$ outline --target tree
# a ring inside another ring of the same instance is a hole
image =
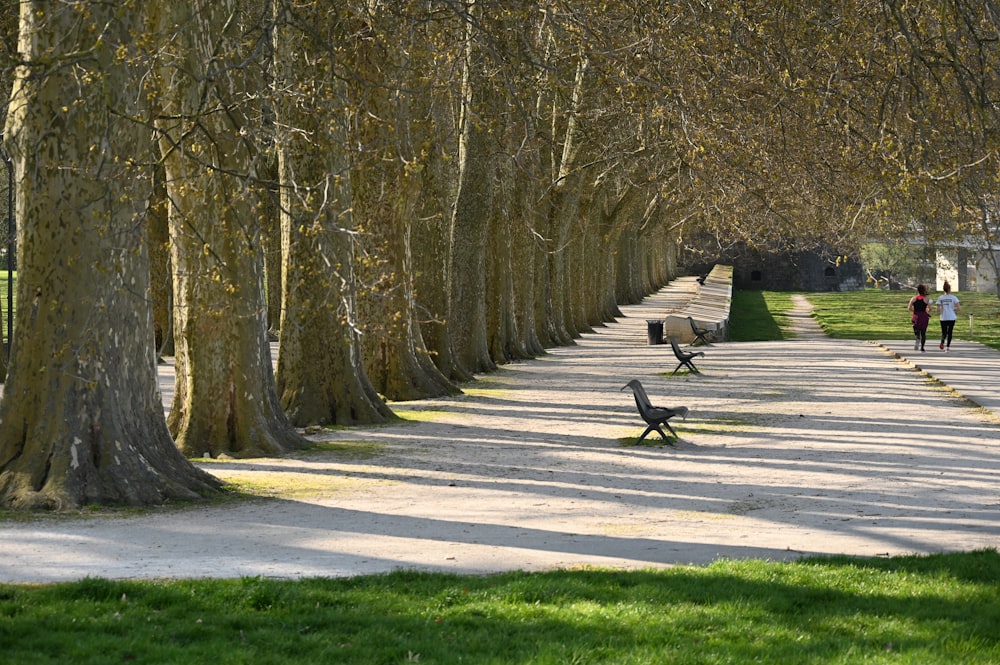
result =
[[[490,65],[480,36],[474,29],[474,19],[478,13],[477,3],[469,3],[464,42],[459,148],[458,157],[458,183],[450,234],[448,331],[455,359],[461,369],[472,374],[495,369],[487,345],[485,300],[486,292],[485,270],[488,215],[493,206],[495,155],[491,125],[496,107],[491,105],[496,99],[489,76]]]
[[[368,381],[361,358],[355,289],[354,256],[356,230],[353,221],[353,193],[351,189],[347,87],[337,62],[349,21],[336,10],[314,2],[277,4],[274,38],[276,74],[274,87],[279,164],[284,287],[277,383],[283,407],[295,425],[381,423],[394,416]]]
[[[147,212],[151,282],[151,297],[153,308],[154,337],[158,362],[162,362],[162,356],[171,356],[175,354],[173,343],[172,273],[170,255],[169,224],[169,204],[166,193],[165,174],[161,163],[157,163],[153,170],[153,187]]]
[[[13,240],[14,228],[10,227],[9,223],[13,217],[13,190],[11,186],[13,178],[13,164],[6,152],[0,151],[0,213],[0,246],[4,247],[5,259],[1,268],[5,269],[14,267],[14,245]],[[7,58],[8,62],[12,63],[17,59],[13,56],[17,50],[18,8],[14,3],[8,3],[0,7],[0,37],[2,37],[3,53]],[[11,330],[7,330],[6,335],[0,335],[0,343],[3,347],[0,357],[0,383],[4,382],[7,371],[7,350],[9,349]],[[0,90],[10,90],[10,69],[5,66],[0,68]],[[8,302],[0,302],[0,330],[4,329],[12,312],[7,312]],[[0,116],[6,117],[6,103],[0,105]],[[14,284],[9,284],[8,289],[14,289]]]
[[[884,283],[888,288],[896,288],[902,278],[910,278],[915,274],[917,262],[913,246],[900,243],[868,243],[862,246],[860,256],[864,267],[870,279],[876,286],[880,286]]]
[[[885,199],[881,182],[863,176],[877,171],[881,162],[864,147],[862,137],[877,137],[877,111],[857,103],[865,99],[877,76],[863,71],[877,21],[872,21],[872,8],[859,3],[850,7],[757,2],[751,5],[692,8],[682,21],[685,44],[691,45],[690,58],[673,59],[682,69],[672,74],[679,83],[680,117],[675,125],[687,147],[685,161],[695,178],[703,214],[699,226],[722,254],[737,246],[776,251],[812,249],[817,246],[858,247],[862,237],[857,221],[875,221],[878,201]]]
[[[174,288],[176,367],[175,397],[168,421],[178,447],[188,456],[227,455],[244,457],[279,454],[304,444],[280,407],[268,339],[263,275],[261,229],[268,194],[260,176],[261,150],[253,139],[262,135],[259,103],[255,93],[263,78],[252,55],[262,53],[263,32],[252,33],[254,15],[244,14],[237,0],[214,0],[185,3],[162,2],[156,4],[154,17],[160,48],[157,77],[160,106],[156,124],[167,181]]]
[[[141,15],[134,5],[113,6],[102,2],[21,2],[21,59],[5,129],[6,145],[15,160],[19,230],[18,310],[10,372],[0,410],[0,502],[16,508],[69,508],[92,503],[157,504],[173,498],[199,498],[220,486],[214,478],[192,466],[175,448],[167,429],[157,385],[149,293],[149,262],[144,214],[152,183],[149,172],[151,137],[140,93],[142,58],[131,37],[142,31]]]
[[[492,63],[489,73],[494,117],[489,122],[495,156],[493,208],[484,212],[488,222],[486,250],[486,324],[488,349],[493,362],[504,363],[541,354],[544,348],[538,336],[535,295],[542,276],[545,256],[537,247],[546,216],[544,208],[548,178],[540,163],[540,154],[547,149],[538,130],[540,119],[539,100],[546,90],[540,82],[544,80],[544,24],[548,16],[534,3],[509,3],[485,8],[476,24],[487,52],[495,52],[493,58],[503,64]]]
[[[12,275],[11,271],[14,266],[14,257],[15,245],[12,240],[15,231],[13,227],[14,213],[14,164],[7,154],[0,149],[0,245],[3,249],[3,259],[0,270],[6,271],[7,275]],[[3,302],[14,293],[15,285],[11,280],[7,280],[7,293],[0,295],[0,384],[6,380],[7,364],[11,333],[8,316],[13,314],[9,301]]]
[[[434,107],[442,102],[435,76],[438,60],[449,60],[448,48],[436,49],[431,45],[440,42],[439,31],[448,32],[449,23],[428,15],[419,3],[386,3],[359,14],[358,33],[350,61],[355,75],[351,91],[353,118],[352,144],[360,147],[351,170],[355,196],[355,208],[360,222],[365,288],[362,308],[366,316],[364,349],[367,371],[377,389],[389,399],[408,400],[457,393],[459,388],[437,368],[425,346],[416,292],[413,243],[413,230],[419,218],[437,218],[441,206],[440,193],[429,186],[431,163],[439,158],[432,139],[437,129]]]
[[[924,222],[924,232],[930,240],[975,238],[997,274],[996,291],[1000,296],[1000,282],[995,188],[1000,170],[1000,112],[995,101],[1000,93],[1000,16],[994,3],[947,0],[929,6],[882,0],[887,24],[900,39],[886,45],[886,51],[900,70],[899,85],[893,90],[896,112],[890,117],[893,140],[886,156],[898,179],[897,194],[909,201],[917,198],[921,205],[914,216]]]

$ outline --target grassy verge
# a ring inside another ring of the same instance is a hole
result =
[[[829,336],[841,338],[873,340],[912,339],[912,331],[907,305],[913,292],[901,291],[864,290],[854,292],[832,293],[811,293],[806,295],[814,307],[814,315]],[[961,301],[961,308],[954,334],[955,338],[965,340],[972,339],[1000,350],[1000,300],[993,294],[956,292]],[[935,314],[928,330],[928,338],[933,339],[939,335],[939,323]],[[969,314],[973,315],[973,322],[970,329]],[[938,294],[933,292],[932,297],[936,298]]]
[[[731,304],[730,333],[732,341],[764,341],[785,339],[789,325],[787,313],[792,309],[791,293],[768,291],[734,291]]]
[[[864,290],[848,292],[804,294],[813,305],[813,315],[829,336],[837,338],[877,340],[911,339],[910,314],[906,308],[912,293],[905,291]],[[736,291],[733,295],[731,311],[730,332],[732,341],[756,341],[779,340],[787,337],[789,325],[787,314],[792,307],[791,293],[760,291]],[[956,293],[961,301],[961,309],[954,333],[955,339],[976,341],[1000,350],[1000,301],[994,294]],[[936,315],[931,322],[928,337],[933,340],[938,336],[940,328]]]
[[[1000,557],[994,550],[977,553],[878,560],[822,559],[796,563],[722,562],[704,568],[680,567],[662,571],[626,572],[587,570],[477,577],[402,572],[361,578],[284,581],[255,578],[201,581],[121,582],[96,579],[37,587],[0,585],[0,634],[5,661],[29,663],[207,663],[224,664],[345,663],[745,663],[988,663],[1000,661],[1000,591],[995,581],[1000,575]]]

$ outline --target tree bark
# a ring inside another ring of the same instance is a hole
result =
[[[263,224],[261,237],[264,260],[265,284],[267,311],[266,322],[269,340],[278,340],[283,306],[282,255],[283,257],[279,182],[280,178],[277,158],[267,160],[262,166],[266,169],[266,197],[263,202],[264,206]]]
[[[168,207],[165,179],[162,165],[158,164],[154,167],[153,189],[148,210],[148,217],[151,284],[151,295],[153,310],[154,340],[158,363],[163,355],[173,356],[172,273],[170,261]]]
[[[470,380],[472,375],[459,368],[453,356],[447,325],[449,274],[448,266],[450,231],[450,221],[443,210],[415,222],[411,236],[411,245],[414,263],[414,288],[417,298],[417,317],[428,356],[444,377],[451,381],[458,382]]]
[[[422,162],[421,183],[423,195],[422,206],[411,225],[410,242],[414,270],[413,281],[417,305],[415,313],[429,358],[447,380],[458,383],[471,380],[472,374],[461,368],[455,358],[448,332],[448,312],[450,289],[450,255],[451,223],[458,182],[458,170],[454,156],[458,151],[460,129],[455,100],[461,93],[453,91],[451,86],[441,86],[427,95],[426,121],[429,127],[425,139],[425,155]]]
[[[459,393],[459,389],[434,363],[424,343],[416,294],[414,260],[412,245],[414,221],[437,212],[436,192],[425,187],[429,163],[438,158],[427,153],[434,140],[434,105],[441,102],[440,93],[427,83],[428,71],[433,71],[432,60],[442,55],[427,47],[429,40],[439,38],[437,22],[423,22],[405,12],[399,16],[385,5],[368,15],[374,33],[395,36],[389,47],[380,39],[358,40],[355,68],[359,80],[351,87],[356,113],[354,144],[364,146],[365,159],[355,164],[351,176],[355,187],[355,206],[363,228],[368,260],[367,282],[379,285],[366,293],[364,308],[369,318],[364,347],[367,371],[377,389],[391,400],[411,400]]]
[[[175,498],[196,498],[210,493],[221,484],[186,461],[174,446],[167,429],[157,383],[150,302],[149,261],[144,214],[151,187],[150,174],[136,165],[148,163],[152,136],[141,122],[140,82],[132,36],[142,30],[137,10],[101,2],[54,3],[25,1],[21,6],[20,49],[24,64],[19,68],[5,133],[16,164],[19,243],[18,312],[11,369],[0,411],[0,501],[8,507],[62,509],[88,504],[157,504]]]
[[[493,203],[493,183],[495,151],[491,128],[487,124],[497,116],[490,113],[491,83],[486,75],[484,46],[478,43],[470,23],[467,35],[463,71],[461,130],[459,145],[459,182],[451,225],[449,310],[448,321],[449,336],[456,361],[466,372],[475,373],[496,369],[488,350],[486,327],[486,277],[485,267],[488,215]]]
[[[337,74],[332,51],[344,40],[337,32],[335,12],[311,3],[280,8],[276,17],[275,44],[276,88],[282,91],[276,102],[281,203],[283,308],[278,369],[278,387],[283,407],[296,425],[380,423],[395,417],[370,384],[361,359],[355,290],[353,201],[348,143],[347,86]]]
[[[490,225],[488,236],[491,241],[487,243],[487,264],[483,267],[488,270],[487,291],[487,319],[488,343],[491,359],[498,364],[529,357],[519,326],[516,287],[518,282],[516,266],[519,262],[516,256],[514,221],[516,204],[515,185],[515,171],[512,160],[506,160],[496,171],[497,188],[493,210],[489,211]]]
[[[158,75],[162,108],[157,124],[167,177],[174,276],[176,370],[175,398],[168,421],[179,448],[188,456],[221,455],[244,457],[275,455],[305,444],[280,407],[268,341],[263,278],[261,233],[264,190],[255,174],[258,155],[249,138],[256,134],[249,121],[250,105],[256,86],[249,69],[251,62],[238,30],[240,23],[236,0],[196,0],[184,3],[162,3],[158,20],[164,46]]]

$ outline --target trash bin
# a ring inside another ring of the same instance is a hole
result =
[[[663,320],[647,320],[648,345],[664,344],[664,324]]]

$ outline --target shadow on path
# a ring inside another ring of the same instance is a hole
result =
[[[44,519],[0,523],[0,581],[44,581],[96,576],[117,578],[354,575],[404,568],[477,572],[595,565],[635,569],[734,558],[794,559],[805,554],[889,555],[977,549],[1000,545],[1000,452],[997,419],[933,381],[885,342],[879,344],[826,338],[807,312],[795,314],[800,335],[787,342],[717,343],[705,348],[700,375],[668,376],[674,362],[668,345],[647,345],[646,318],[660,318],[679,298],[668,288],[623,311],[624,316],[539,359],[507,365],[467,386],[467,395],[391,405],[412,423],[342,429],[311,437],[325,447],[280,459],[205,461],[203,467],[236,485],[274,493],[278,498],[110,517]],[[622,445],[644,429],[625,382],[640,378],[654,403],[689,406],[689,418],[673,421],[682,438],[678,445]],[[952,368],[994,387],[1000,367],[986,352],[974,362],[971,345],[967,357],[957,348],[948,359]]]

